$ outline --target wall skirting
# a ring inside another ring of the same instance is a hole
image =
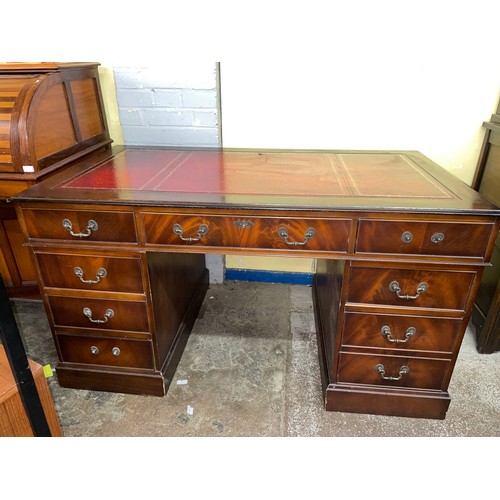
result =
[[[278,271],[252,270],[245,269],[226,269],[225,274],[225,281],[251,281],[273,283],[300,284],[303,285],[312,285],[313,273],[284,272]]]

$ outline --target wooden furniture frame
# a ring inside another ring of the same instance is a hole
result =
[[[59,437],[63,435],[48,385],[41,365],[29,359],[29,368],[33,376],[36,391],[39,396],[42,414],[47,421],[48,431],[40,433],[30,419],[20,391],[22,386],[17,384],[9,365],[3,346],[0,344],[0,437]]]
[[[500,235],[499,233],[491,259],[492,266],[485,270],[478,292],[472,317],[476,330],[477,349],[481,353],[492,353],[500,350]],[[500,103],[496,114],[493,114],[490,121],[483,124],[486,130],[483,146],[478,162],[478,166],[473,184],[473,188],[491,202],[500,205]]]
[[[299,256],[318,259],[313,289],[325,407],[330,410],[444,419],[451,399],[447,390],[483,271],[488,264],[498,230],[500,210],[418,152],[398,151],[247,151],[144,148],[106,148],[63,172],[13,198],[23,232],[34,256],[42,294],[60,360],[56,373],[61,386],[163,396],[168,388],[208,286],[204,253],[238,253],[283,256]]]

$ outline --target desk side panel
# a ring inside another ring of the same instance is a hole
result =
[[[147,258],[149,279],[153,306],[156,337],[159,359],[159,365],[164,367],[163,372],[167,371],[172,376],[178,361],[172,359],[180,357],[204,297],[208,284],[208,272],[205,266],[205,254],[188,254],[147,252]],[[166,383],[168,388],[168,379]]]
[[[337,260],[318,259],[316,273],[314,277],[313,292],[316,326],[318,338],[319,359],[320,359],[322,382],[325,390],[331,380],[332,375],[333,357],[336,350],[336,341],[337,327],[339,318],[341,295],[345,261]]]

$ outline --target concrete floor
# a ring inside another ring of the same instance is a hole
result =
[[[473,326],[468,328],[449,389],[452,401],[445,421],[327,412],[323,410],[310,286],[233,282],[211,285],[168,394],[162,398],[60,388],[55,377],[48,380],[64,435],[93,437],[116,436],[300,436],[304,437],[323,436],[394,436],[500,436],[500,352],[489,355],[478,354],[475,347]],[[14,301],[14,310],[29,357],[42,364],[56,365],[56,356],[42,303]]]

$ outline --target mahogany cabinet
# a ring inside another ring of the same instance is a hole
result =
[[[477,350],[482,353],[491,353],[500,350],[500,233],[495,244],[491,260],[491,266],[486,269],[482,278],[474,308],[473,321],[476,327]],[[496,114],[492,115],[491,120],[485,123],[486,133],[482,150],[479,160],[473,187],[487,199],[500,207],[500,103]]]
[[[61,386],[162,396],[166,393],[208,286],[205,253],[231,253],[315,258],[318,264],[312,287],[325,408],[329,410],[444,419],[450,402],[448,387],[484,269],[488,266],[498,229],[500,209],[417,152],[250,151],[143,148],[112,148],[99,152],[14,198],[23,232],[35,258],[41,291],[59,357],[56,373]]]
[[[110,139],[103,105],[98,72],[98,63],[0,63],[0,271],[8,288],[9,295],[13,297],[39,297],[35,271],[29,251],[23,246],[24,242],[12,204],[8,202],[10,197],[47,177],[76,160],[110,143]]]

